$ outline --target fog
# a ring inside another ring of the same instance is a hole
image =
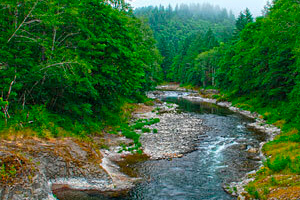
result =
[[[159,4],[166,6],[170,4],[173,6],[184,3],[184,4],[197,3],[209,3],[214,5],[218,5],[223,8],[227,8],[228,10],[232,10],[233,12],[236,16],[238,15],[240,11],[244,10],[245,8],[249,8],[251,12],[254,16],[260,16],[264,7],[266,4],[268,0],[125,0],[128,2],[135,8],[140,7],[152,5],[156,6],[157,5],[161,5]]]

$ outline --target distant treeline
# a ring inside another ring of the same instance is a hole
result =
[[[267,4],[264,11],[264,15],[254,20],[249,10],[242,11],[236,20],[226,10],[206,4],[200,5],[182,5],[175,8],[153,7],[142,8],[135,11],[136,15],[148,21],[158,42],[157,46],[164,58],[162,66],[165,74],[165,78],[169,81],[176,81],[186,84],[205,87],[215,87],[221,89],[227,94],[226,98],[243,100],[247,109],[259,110],[263,113],[270,109],[272,113],[265,117],[274,122],[280,119],[285,119],[286,127],[300,127],[300,78],[299,73],[300,59],[300,5],[298,1],[290,0],[276,0],[271,3]]]
[[[182,4],[172,8],[171,6],[165,7],[162,6],[158,7],[148,6],[150,7],[139,8],[134,11],[135,15],[144,20],[147,21],[154,32],[154,37],[158,42],[157,46],[164,58],[162,65],[165,77],[168,81],[175,80],[181,80],[182,74],[178,74],[178,71],[186,71],[185,66],[193,67],[196,56],[201,52],[206,51],[215,46],[218,46],[220,42],[225,42],[231,39],[234,27],[235,19],[234,15],[226,10],[219,7],[208,4]]]

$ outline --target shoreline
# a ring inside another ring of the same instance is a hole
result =
[[[233,112],[239,114],[243,116],[251,119],[256,121],[252,123],[247,124],[247,128],[252,129],[256,131],[262,132],[268,135],[267,141],[260,143],[259,153],[262,160],[261,161],[265,160],[266,158],[262,151],[262,147],[268,142],[273,140],[275,137],[281,133],[280,129],[271,124],[267,124],[267,122],[261,118],[263,117],[257,113],[253,113],[233,106],[231,102],[219,102],[215,99],[203,97],[198,91],[189,89],[190,90],[185,90],[185,88],[181,87],[177,84],[172,84],[170,85],[158,86],[158,90],[168,90],[169,88],[173,91],[188,91],[193,93],[187,96],[182,96],[181,98],[192,101],[197,102],[203,102],[210,103],[214,104],[218,106],[227,108]],[[254,178],[249,178],[249,175],[255,174],[263,165],[261,165],[257,170],[248,172],[244,178],[240,181],[231,183],[227,186],[223,188],[225,191],[241,200],[244,200],[245,198],[244,194],[247,193],[244,188],[247,184],[254,180]]]
[[[127,174],[117,162],[126,162],[127,157],[132,154],[129,152],[118,153],[121,143],[130,144],[132,141],[120,135],[112,135],[106,134],[106,139],[109,143],[109,150],[99,149],[88,144],[82,143],[70,138],[60,139],[52,141],[45,141],[38,139],[25,139],[25,143],[37,152],[41,151],[41,155],[34,157],[35,153],[30,151],[27,146],[22,147],[29,157],[33,157],[35,163],[40,163],[34,165],[38,170],[35,175],[35,182],[42,180],[43,188],[33,188],[34,192],[29,199],[34,199],[34,195],[43,196],[43,199],[56,199],[52,196],[57,192],[71,191],[75,192],[97,192],[109,195],[116,195],[128,191],[134,187],[136,183],[142,180],[140,177],[133,177]],[[158,133],[151,132],[147,133],[141,133],[140,139],[144,153],[151,160],[164,159],[168,159],[180,157],[195,150],[197,142],[206,129],[202,119],[196,118],[187,113],[177,113],[177,104],[170,104],[156,100],[154,106],[147,106],[143,105],[144,108],[137,112],[133,113],[133,119],[140,119],[158,118],[160,122],[156,124],[145,126],[151,130],[158,129]],[[187,90],[176,85],[158,86],[158,90],[151,93],[160,93],[159,89],[186,92],[192,93],[181,97],[190,101],[211,103],[221,107],[225,107],[234,112],[256,121],[247,125],[248,128],[254,129],[265,133],[269,135],[268,141],[272,140],[276,134],[280,134],[280,129],[266,123],[261,119],[260,115],[239,109],[235,107],[229,102],[217,102],[215,99],[205,98],[196,91],[191,90]],[[243,199],[242,195],[245,191],[243,187],[251,181],[246,175],[240,182],[234,182],[229,185],[229,189],[223,188],[232,195]],[[0,194],[9,197],[20,197],[13,188],[10,189],[0,190]],[[7,141],[7,145],[10,144],[12,149],[17,148],[19,141],[13,142]],[[265,158],[261,150],[264,143],[261,143],[259,150],[261,159]],[[57,148],[62,150],[55,152],[51,152]],[[101,138],[94,138],[96,143]],[[185,123],[184,120],[189,120],[189,123]],[[71,153],[66,153],[68,148]],[[26,191],[28,196],[31,193]],[[71,160],[66,158],[71,156]],[[1,148],[7,148],[5,145]],[[78,162],[83,164],[75,164]],[[47,163],[51,163],[49,170],[49,164]],[[232,189],[236,187],[236,191]]]

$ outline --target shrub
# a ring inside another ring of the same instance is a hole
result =
[[[256,190],[255,186],[251,185],[247,187],[246,188],[247,192],[252,196],[256,197],[254,198],[256,199],[260,199],[260,196],[257,190]]]
[[[272,159],[267,159],[267,163],[266,161],[267,167],[269,167],[272,171],[277,172],[284,170],[287,166],[291,164],[291,160],[289,156],[285,157],[283,156],[277,155],[273,161],[270,160]]]
[[[150,131],[150,129],[148,128],[142,128],[142,132],[145,133],[147,132],[148,134]]]
[[[138,122],[132,127],[135,129],[142,129],[143,128],[145,124],[143,123]]]

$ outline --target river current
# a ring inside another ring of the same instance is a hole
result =
[[[252,131],[247,129],[245,125],[251,121],[226,109],[209,103],[196,103],[179,97],[187,94],[177,92],[167,92],[163,99],[161,100],[178,104],[180,112],[189,112],[204,120],[204,124],[208,130],[203,134],[199,134],[199,138],[196,150],[181,157],[167,160],[150,160],[130,166],[137,171],[144,181],[138,184],[125,196],[114,198],[110,198],[94,194],[90,194],[88,199],[98,200],[102,199],[135,200],[218,200],[236,199],[224,191],[223,187],[227,184],[234,181],[238,181],[249,172],[258,168],[261,162],[258,152],[254,153],[248,149],[258,149],[260,143],[267,139],[265,134]]]

